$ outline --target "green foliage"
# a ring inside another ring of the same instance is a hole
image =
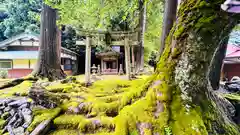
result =
[[[62,47],[64,47],[75,52],[79,52],[80,50],[80,46],[77,46],[76,44],[77,36],[76,31],[73,27],[69,26],[63,26],[62,31]]]
[[[77,29],[78,31],[82,29],[91,30],[100,30],[98,29],[107,30],[120,31],[129,30],[133,30],[137,28],[139,23],[139,0],[117,0],[113,1],[109,0],[101,1],[97,1],[87,0],[83,1],[71,0],[46,0],[46,3],[50,5],[55,8],[60,9],[59,12],[61,17],[60,24],[70,25]],[[163,5],[162,0],[156,0],[152,1],[150,0],[144,0],[147,8],[147,17],[145,39],[145,62],[152,50],[158,50],[160,43],[159,39],[161,32],[162,21],[163,11]]]
[[[164,131],[165,129],[165,135],[172,135],[172,131],[170,127],[165,127]]]
[[[156,66],[157,62],[157,55],[158,55],[157,51],[152,51],[148,59],[148,64],[151,66]]]
[[[6,70],[0,70],[0,78],[2,79],[6,79],[8,76],[8,71]]]
[[[39,9],[41,9],[41,0],[7,0],[9,1],[5,1],[4,4],[5,9],[4,13],[8,16],[1,21],[0,22],[0,40],[2,40],[7,37],[8,38],[23,32],[32,32],[39,33],[39,28],[40,24],[38,19],[40,14],[39,13]]]
[[[79,29],[83,28],[89,30],[108,29],[109,26],[111,26],[111,20],[116,17],[123,18],[120,20],[124,20],[129,19],[132,23],[133,27],[131,28],[135,28],[134,25],[136,26],[137,24],[134,20],[136,16],[138,7],[138,1],[136,0],[129,1],[127,0],[119,0],[113,1],[109,0],[101,1],[94,1],[88,0],[84,1],[80,1],[72,0],[74,1],[60,0],[47,0],[46,3],[54,7],[55,8],[60,9],[60,14],[61,18],[60,23],[63,24],[68,24],[73,26]]]
[[[147,61],[148,56],[150,55],[153,50],[158,51],[159,51],[160,43],[160,38],[162,29],[163,17],[163,12],[164,8],[162,0],[156,0],[152,1],[149,1],[147,4],[147,22],[145,36],[145,55],[144,53],[145,57],[145,61]]]

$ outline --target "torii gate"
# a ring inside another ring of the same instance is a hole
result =
[[[139,45],[138,40],[138,33],[135,31],[119,31],[115,32],[111,31],[90,31],[92,32],[86,31],[87,32],[82,31],[80,31],[84,33],[80,35],[86,35],[86,39],[81,40],[77,40],[76,43],[77,45],[86,46],[85,63],[85,83],[87,84],[91,83],[91,47],[102,44],[100,45],[105,45],[106,41],[105,43],[104,38],[107,33],[110,34],[112,40],[113,39],[116,41],[111,41],[110,45],[113,46],[124,46],[125,56],[125,65],[126,75],[129,80],[131,79],[131,65],[133,66],[135,65],[134,46],[138,46]],[[97,37],[98,38],[97,40],[93,40],[93,37]],[[130,50],[132,53],[132,58],[130,55]],[[132,64],[131,62],[132,60]]]

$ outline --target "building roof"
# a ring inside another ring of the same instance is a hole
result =
[[[6,47],[10,45],[9,44],[17,40],[24,39],[24,38],[33,39],[39,39],[40,35],[39,34],[31,33],[23,33],[18,35],[17,35],[5,40],[1,42],[0,43],[0,48]],[[70,50],[63,47],[61,47],[61,49],[70,53],[72,53],[76,55],[78,55],[78,54]]]
[[[0,59],[37,59],[38,57],[38,51],[0,51]]]
[[[239,57],[240,57],[240,47],[237,47],[239,46],[229,44],[227,48],[226,57],[226,58]]]

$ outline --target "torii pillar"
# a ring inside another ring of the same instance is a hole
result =
[[[124,38],[125,55],[125,63],[126,69],[125,67],[126,71],[126,74],[128,79],[131,80],[131,70],[130,55],[130,51],[129,40],[127,36]]]
[[[134,50],[134,46],[132,44],[131,48],[132,58],[132,72],[134,76],[135,74],[135,61]]]
[[[85,83],[86,85],[90,85],[91,81],[90,77],[91,75],[91,38],[92,37],[88,36],[86,38],[86,44],[85,59]]]

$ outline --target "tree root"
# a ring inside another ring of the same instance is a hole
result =
[[[115,126],[114,125],[112,119],[113,118],[106,117],[90,118],[90,119],[83,117],[85,116],[79,115],[65,115],[67,114],[57,117],[54,121],[54,125],[59,129],[80,129],[78,130],[82,133],[94,133],[100,130],[104,129],[110,132],[114,131]]]
[[[11,87],[13,87],[23,82],[24,81],[36,81],[39,79],[35,77],[27,77],[25,78],[21,78],[15,79],[5,83],[4,84],[0,86],[0,90]]]
[[[49,66],[45,65],[47,64],[42,64],[41,67],[40,67],[36,70],[33,71],[32,75],[36,77],[44,78],[48,78],[50,82],[51,81],[56,80],[60,80],[66,78],[66,74],[64,72],[61,68],[57,69],[54,69]]]

